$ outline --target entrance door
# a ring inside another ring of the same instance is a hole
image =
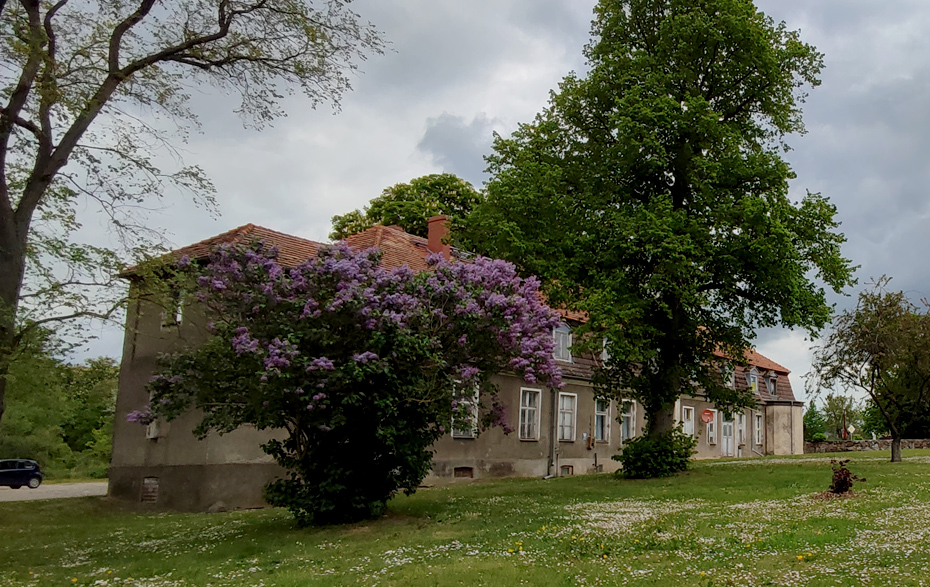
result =
[[[732,421],[723,421],[721,426],[722,456],[727,456],[731,457],[734,456],[734,422]]]

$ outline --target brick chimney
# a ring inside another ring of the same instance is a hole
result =
[[[442,242],[449,232],[447,215],[439,215],[429,218],[428,223],[428,239],[427,247],[430,252],[435,253],[441,253],[446,260],[451,260],[451,246]]]

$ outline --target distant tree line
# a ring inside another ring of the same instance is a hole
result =
[[[71,364],[59,358],[61,353],[53,338],[45,333],[44,338],[21,352],[11,364],[7,392],[7,412],[0,433],[0,458],[29,458],[38,461],[45,471],[55,477],[105,477],[111,454],[113,417],[117,390],[118,366],[114,359],[107,357],[89,359],[81,364]]]

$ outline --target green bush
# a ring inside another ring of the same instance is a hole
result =
[[[822,442],[827,440],[826,435],[826,434],[822,432],[818,432],[818,433],[813,434],[810,440],[814,442]]]
[[[644,436],[636,438],[627,443],[620,454],[611,457],[620,462],[622,467],[618,474],[627,478],[643,478],[666,477],[688,469],[692,456],[695,452],[696,440],[692,437],[683,433],[680,427],[654,438]]]

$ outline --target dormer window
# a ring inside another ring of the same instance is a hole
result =
[[[747,383],[750,390],[754,393],[758,392],[759,388],[758,381],[759,383],[759,374],[757,369],[754,366],[747,375]]]
[[[571,332],[568,326],[564,324],[561,324],[553,330],[554,348],[554,358],[559,361],[572,362],[572,357],[571,353],[572,337]]]
[[[734,387],[734,380],[735,370],[731,364],[725,364],[720,366],[720,372],[722,383],[725,387],[732,388]]]
[[[768,391],[772,398],[777,397],[777,377],[775,374],[771,374],[766,380]]]

